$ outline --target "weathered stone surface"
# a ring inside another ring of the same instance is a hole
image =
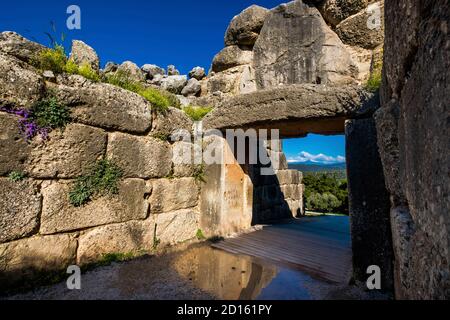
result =
[[[72,40],[72,50],[70,55],[70,59],[80,66],[86,64],[90,66],[93,70],[98,71],[100,67],[100,63],[99,58],[97,54],[93,48],[81,41],[77,40]]]
[[[184,142],[179,141],[174,143],[172,147],[173,153],[173,162],[174,164],[173,169],[173,173],[175,177],[192,177],[197,169],[197,165],[195,165],[193,161],[195,153],[195,148],[194,144],[190,143]]]
[[[368,49],[373,49],[384,43],[384,0],[370,5],[369,9],[349,17],[336,26],[336,33],[343,42],[349,45],[362,47]],[[374,16],[378,13],[379,17]]]
[[[352,60],[357,68],[358,72],[356,78],[360,84],[365,85],[367,82],[371,74],[371,68],[374,56],[373,50],[366,49],[354,46],[355,47],[347,45],[346,44],[346,48],[350,55]]]
[[[29,155],[31,149],[23,136],[20,132],[17,117],[12,115],[0,112],[0,129],[1,127],[0,136],[0,175],[5,175],[13,171],[23,171],[25,162]]]
[[[152,64],[146,64],[141,67],[141,70],[146,74],[146,78],[150,80],[151,80],[157,75],[165,75],[166,71],[162,68],[156,65]]]
[[[318,7],[321,13],[326,21],[333,26],[338,25],[342,21],[351,16],[361,11],[367,7],[369,0],[324,0]]]
[[[195,78],[191,78],[181,92],[182,95],[185,96],[195,96],[199,94],[201,90],[201,86],[200,82],[196,79]]]
[[[130,253],[138,253],[145,250],[151,250],[153,239],[151,235],[151,230],[145,230],[143,221],[131,221],[129,222],[98,227],[84,232],[80,235],[79,242],[77,260],[77,265],[82,265],[100,260],[104,254],[119,253],[127,254]]]
[[[98,198],[81,207],[75,207],[70,204],[69,199],[69,194],[71,187],[71,182],[44,182],[42,186],[43,204],[40,233],[43,234],[50,234],[83,229],[91,227],[134,220],[145,219],[148,214],[148,203],[147,199],[149,191],[144,180],[136,179],[126,179],[120,182],[118,195]]]
[[[139,95],[112,85],[107,84],[93,83],[86,80],[81,86],[75,87],[71,87],[64,85],[58,85],[57,95],[61,102],[72,108],[72,115],[75,121],[85,124],[103,128],[135,133],[146,133],[151,127],[152,121],[151,108],[151,104]],[[70,77],[71,80],[77,77]]]
[[[43,237],[39,236],[12,242],[0,245],[0,292],[9,288],[20,286],[30,287],[27,281],[40,276],[45,272],[65,270],[69,265],[74,265],[76,258],[77,243],[76,239],[69,235],[56,235],[52,236],[47,236]]]
[[[175,94],[180,94],[185,86],[188,84],[187,76],[183,75],[171,75],[162,79],[160,84],[162,88],[163,89]]]
[[[357,71],[355,66],[347,50],[336,34],[328,27],[317,9],[300,1],[293,1],[273,9],[266,20],[254,48],[254,61],[253,65],[256,71],[257,88],[261,89],[283,85],[306,83],[321,84],[339,83],[344,84],[353,82]]]
[[[193,125],[193,121],[182,110],[174,108],[169,108],[167,112],[158,114],[155,118],[153,122],[153,127],[151,132],[151,136],[157,137],[157,136],[161,137],[165,136],[170,138],[174,134],[182,132],[192,132]]]
[[[9,56],[0,53],[0,105],[5,106],[25,107],[28,108],[42,97],[45,90],[43,78],[31,67],[25,63],[11,56]]]
[[[136,81],[141,82],[145,81],[145,76],[143,71],[134,63],[130,61],[125,61],[118,67],[117,72],[119,72],[125,74],[132,80]]]
[[[238,15],[234,17],[229,26],[226,32],[225,39],[225,45],[228,46],[237,45],[251,47],[254,45],[263,26],[265,20],[269,13],[269,10],[265,8],[255,5],[253,5],[246,9]]]
[[[177,210],[191,208],[197,206],[199,197],[199,188],[194,178],[182,178],[180,179],[160,179],[152,182],[152,194],[150,198],[151,207],[150,209],[152,214],[175,211]]]
[[[251,51],[241,49],[237,46],[231,46],[225,48],[214,57],[212,64],[212,72],[220,72],[234,67],[243,65],[252,64],[253,60],[253,52]]]
[[[108,151],[107,153],[109,158],[116,163],[119,167],[123,169],[124,177],[131,178],[141,178],[145,179],[163,177],[167,176],[171,172],[172,158],[172,153],[169,143],[161,140],[149,137],[140,137],[119,133],[110,133],[109,138]]]
[[[245,65],[232,68],[226,70],[215,74],[208,79],[207,86],[207,92],[211,92],[214,94],[219,92],[225,94],[229,96],[234,95],[244,94],[254,92],[257,90],[256,86],[256,82],[254,70],[250,65]],[[221,101],[220,97],[218,97]],[[215,103],[211,103],[214,105]]]
[[[281,185],[300,184],[302,180],[302,173],[297,170],[280,170],[279,172],[278,170],[276,175],[278,180],[278,183]]]
[[[194,239],[196,238],[196,234],[199,228],[199,215],[197,211],[188,209],[189,210],[181,210],[173,212],[154,215],[151,216],[149,220],[147,230],[151,232],[152,236],[156,225],[156,237],[160,242],[160,246],[172,245]]]
[[[378,142],[381,158],[383,162],[383,166],[387,188],[393,198],[392,200],[396,206],[406,203],[401,180],[400,181],[399,170],[400,166],[399,157],[398,125],[399,117],[399,103],[394,99],[375,113],[375,117],[378,133]]]
[[[189,73],[189,77],[192,78],[199,80],[199,81],[206,77],[206,73],[204,68],[200,67],[194,67]]]
[[[79,124],[69,124],[64,131],[56,130],[52,131],[49,136],[49,140],[45,144],[38,140],[33,141],[31,145],[32,149],[25,164],[26,171],[30,176],[40,178],[74,178],[84,174],[105,154],[106,148],[107,135],[103,130]]]
[[[0,243],[19,239],[28,236],[37,230],[39,220],[39,216],[41,208],[41,197],[38,188],[38,184],[28,179],[20,182],[13,182],[6,178],[0,178]]]
[[[30,62],[41,50],[45,49],[45,47],[35,42],[31,41],[14,32],[6,31],[1,33],[0,34],[0,52],[16,57],[16,58],[25,62]]]
[[[386,189],[382,166],[377,144],[377,134],[374,119],[349,120],[346,124],[347,159],[349,194],[353,256],[353,269],[355,280],[367,282],[367,270],[369,266],[376,265],[381,267],[382,289],[390,292],[393,288],[393,263],[392,240],[390,224],[390,202],[389,195]]]
[[[382,159],[389,181],[397,181],[405,198],[404,204],[394,203],[394,207],[403,207],[402,210],[413,225],[413,237],[400,232],[402,227],[393,225],[393,233],[399,234],[399,240],[393,243],[396,254],[397,297],[413,299],[439,299],[448,300],[450,296],[449,264],[450,258],[450,198],[448,197],[450,185],[448,170],[449,159],[448,144],[449,131],[448,118],[449,110],[448,97],[450,78],[450,67],[448,31],[448,22],[450,18],[450,5],[448,1],[442,0],[433,1],[421,6],[412,0],[386,1],[385,13],[386,29],[384,72],[384,82],[381,90],[382,100],[382,110],[377,114],[386,120],[379,121],[384,128],[390,120],[397,123],[393,130],[379,132],[379,143],[382,154],[390,156]],[[395,171],[388,168],[395,158],[398,151],[398,178]],[[392,109],[396,104],[398,108],[398,122]],[[395,141],[390,137],[398,137],[398,148],[395,148]],[[411,261],[406,265],[399,267],[400,261]],[[401,248],[405,245],[410,248],[408,252]],[[406,278],[401,274],[409,274]]]
[[[275,89],[265,90],[232,98],[225,101],[206,116],[203,122],[205,129],[215,128],[219,129],[238,128],[244,127],[249,128],[278,128],[282,137],[297,136],[312,132],[325,134],[342,133],[344,129],[344,118],[375,110],[378,106],[378,101],[374,100],[374,95],[357,86],[338,86],[294,85]],[[320,123],[316,120],[320,118]]]

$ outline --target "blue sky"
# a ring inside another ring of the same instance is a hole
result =
[[[0,31],[15,31],[29,38],[34,38],[45,45],[50,43],[44,32],[52,32],[51,21],[55,22],[58,35],[65,33],[67,38],[64,44],[68,49],[72,39],[79,39],[91,45],[97,52],[103,66],[108,60],[120,63],[127,60],[133,61],[139,65],[150,63],[165,67],[172,63],[184,74],[197,65],[201,66],[208,70],[214,55],[224,47],[224,34],[229,23],[234,16],[252,4],[257,4],[271,9],[284,1],[280,0],[206,0],[188,1],[184,0],[156,1],[130,0],[126,1],[95,0],[43,0],[39,1],[26,0],[22,1],[3,1],[0,12]],[[311,160],[320,163],[341,162],[345,152],[345,139],[341,136],[330,137],[311,135],[303,139],[286,140],[283,145],[290,161]],[[78,5],[81,9],[81,30],[71,31],[66,28],[66,21],[69,16],[66,12],[69,5]]]
[[[286,154],[288,161],[293,163],[306,162],[312,162],[320,164],[330,164],[345,163],[345,136],[341,135],[331,136],[327,136],[310,134],[307,138],[291,139],[287,139],[283,141],[283,149]]]
[[[48,40],[44,33],[51,31],[50,21],[55,21],[59,34],[63,32],[67,34],[66,46],[70,47],[71,38],[79,39],[91,45],[98,53],[103,65],[109,61],[122,62],[129,59],[140,65],[151,63],[165,67],[170,64],[175,64],[183,74],[198,65],[209,69],[212,59],[224,46],[224,35],[227,27],[233,16],[252,4],[256,4],[269,8],[275,7],[284,1],[278,0],[198,0],[194,1],[178,0],[165,1],[157,0],[152,1],[134,0],[121,1],[103,0],[44,0],[38,1],[26,0],[24,1],[2,1],[0,13],[0,31],[15,31],[27,37],[35,36],[41,43],[48,44]],[[66,21],[69,15],[66,14],[67,7],[74,4],[81,8],[82,18],[82,29],[78,31],[69,31],[66,27]]]

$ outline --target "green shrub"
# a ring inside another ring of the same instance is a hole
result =
[[[120,87],[126,90],[131,91],[135,93],[138,93],[144,89],[142,84],[131,79],[128,73],[121,71],[117,71],[116,73],[108,75],[106,78],[106,82],[113,85]]]
[[[174,108],[181,109],[181,103],[177,96],[172,93],[169,92],[164,90],[161,90],[161,93],[166,97],[169,102],[169,106]]]
[[[79,66],[74,62],[72,60],[68,60],[67,65],[66,63],[65,71],[70,74],[77,74],[82,76],[85,78],[90,80],[94,82],[100,82],[101,78],[99,74],[93,69],[92,68],[90,64],[86,63],[84,63],[80,66]]]
[[[305,186],[304,196],[306,201],[306,207],[308,210],[325,212],[330,213],[341,213],[348,214],[348,191],[346,179],[340,178],[341,174],[340,172],[309,172],[304,174],[303,183]],[[330,197],[331,194],[334,198]]]
[[[151,103],[155,111],[163,113],[167,111],[170,106],[170,102],[166,95],[162,94],[160,90],[152,88],[148,88],[141,90],[137,93],[139,94]]]
[[[341,203],[337,198],[337,197],[330,193],[318,194],[320,193],[312,193],[307,199],[307,203],[306,205],[308,209],[312,210],[316,210],[320,212],[329,213],[335,212],[336,209],[340,207]]]
[[[65,70],[66,64],[68,59],[67,58],[64,47],[60,45],[55,45],[54,49],[50,48],[47,48],[39,52],[32,60],[32,64],[37,68],[43,71],[47,70],[51,70],[56,74],[62,74]]]
[[[205,166],[203,165],[199,165],[194,169],[193,178],[198,182],[206,183],[206,179]]]
[[[79,68],[77,64],[72,60],[68,60],[65,66],[65,72],[69,74],[78,74],[79,70]]]
[[[205,240],[206,238],[201,229],[198,229],[196,234],[196,238],[199,240]]]
[[[183,109],[183,111],[194,121],[199,121],[203,119],[207,114],[213,110],[213,108],[211,107],[191,106],[188,106]]]
[[[377,91],[381,87],[382,81],[382,75],[383,63],[384,62],[380,61],[373,66],[370,76],[366,84],[366,89],[373,92]]]
[[[60,128],[64,128],[67,124],[71,122],[71,113],[69,108],[65,105],[60,103],[56,97],[49,95],[49,96],[39,101],[33,105],[30,111],[30,117],[37,126],[41,128],[49,128],[53,129]]]
[[[14,171],[10,173],[8,177],[12,182],[18,182],[22,181],[27,177],[25,173],[17,171]]]
[[[113,195],[118,193],[118,183],[122,176],[122,170],[114,164],[108,160],[99,160],[90,170],[88,175],[78,178],[69,194],[70,201],[73,206],[79,207],[91,201],[93,196],[100,196]]]

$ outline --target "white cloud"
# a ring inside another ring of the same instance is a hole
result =
[[[337,164],[344,163],[346,162],[346,158],[342,156],[333,157],[322,154],[314,155],[304,151],[299,154],[299,155],[294,157],[290,157],[288,160],[289,163],[300,163],[311,162],[319,164]]]

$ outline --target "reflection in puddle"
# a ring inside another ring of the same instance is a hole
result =
[[[294,300],[317,299],[319,293],[317,288],[330,286],[299,272],[278,267],[268,263],[257,261],[251,257],[232,254],[205,246],[191,248],[174,259],[173,266],[180,276],[188,279],[197,287],[221,299],[228,300]]]

